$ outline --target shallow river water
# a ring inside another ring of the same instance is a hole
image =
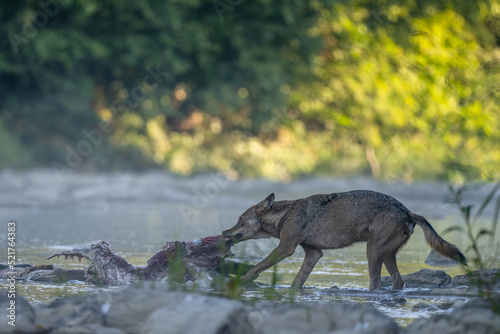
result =
[[[142,265],[169,240],[191,240],[220,233],[234,224],[245,209],[274,192],[277,200],[294,199],[317,193],[341,192],[356,189],[369,189],[383,192],[394,196],[414,212],[424,215],[439,233],[451,225],[462,224],[457,209],[444,201],[447,194],[446,186],[441,183],[379,183],[368,178],[336,179],[314,178],[285,183],[278,183],[261,180],[230,180],[221,174],[211,174],[189,178],[182,178],[159,172],[139,174],[67,174],[59,177],[49,170],[26,172],[0,172],[0,220],[4,229],[0,234],[1,243],[6,245],[8,221],[16,220],[16,263],[45,264],[56,264],[66,268],[82,268],[87,263],[55,258],[49,261],[44,259],[54,252],[75,247],[86,247],[98,240],[106,240],[113,250],[135,265]],[[311,301],[322,303],[336,301],[371,304],[404,326],[414,319],[446,311],[439,308],[440,305],[454,303],[463,299],[447,297],[426,298],[406,297],[400,294],[396,299],[385,293],[361,295],[341,295],[328,293],[328,289],[334,286],[344,289],[368,290],[369,283],[364,243],[343,249],[324,251],[324,255],[305,284],[306,288],[290,297],[288,288],[301,264],[304,255],[300,249],[277,266],[277,293],[281,294],[284,302],[291,298],[296,302]],[[16,289],[30,301],[36,303],[48,303],[60,297],[86,293],[97,293],[104,289],[80,283],[48,284],[18,281]],[[430,250],[424,239],[421,229],[417,228],[410,240],[398,255],[398,265],[403,275],[425,268],[445,270],[451,277],[463,273],[459,267],[442,268],[429,266],[424,262]],[[232,248],[237,260],[256,264],[277,245],[278,240],[266,239],[243,242]],[[269,269],[257,279],[263,289],[248,289],[242,297],[253,300],[264,299],[266,288],[272,280],[273,270]],[[444,237],[464,250],[469,245],[464,235],[454,232]],[[488,188],[471,193],[466,201],[477,202],[486,195]],[[493,265],[498,265],[490,248],[484,248],[485,255],[493,257]],[[4,250],[0,256],[0,263],[6,263],[8,251]],[[436,306],[431,308],[413,308],[420,303]],[[486,218],[482,227],[489,227]],[[7,285],[0,281],[0,289]],[[484,216],[492,215],[487,209]]]

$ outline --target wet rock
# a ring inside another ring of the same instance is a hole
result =
[[[81,269],[67,269],[59,267],[55,265],[42,265],[36,266],[28,265],[23,267],[17,267],[12,270],[6,269],[4,270],[0,269],[0,279],[6,279],[9,277],[9,273],[14,272],[17,280],[22,281],[26,281],[26,280],[38,282],[65,282],[74,280],[81,281],[85,281],[85,271]]]
[[[406,328],[406,334],[412,334],[451,333],[455,334],[470,333],[498,333],[500,326],[500,314],[494,312],[492,303],[485,300],[478,299],[470,302],[462,307],[458,307],[449,313],[445,313],[434,316],[428,319],[417,319]],[[500,306],[500,300],[498,297],[494,302]]]
[[[420,310],[427,309],[430,305],[424,303],[418,302],[420,303],[415,304],[412,309],[412,310],[417,311],[415,310]]]
[[[32,307],[23,297],[18,294],[12,299],[8,297],[8,291],[4,290],[0,290],[0,309],[2,310],[2,314],[6,314],[8,317],[2,316],[0,323],[0,333],[12,333],[16,332],[24,333],[35,332],[36,328],[34,323],[35,315]],[[9,324],[13,319],[15,326]],[[15,302],[13,307],[11,301]],[[13,309],[12,314],[10,309]]]
[[[451,282],[451,277],[441,270],[422,269],[422,270],[406,275],[401,275],[405,283],[404,288],[439,288],[444,286]],[[383,276],[382,279],[382,286],[392,286],[392,279],[388,276]]]
[[[384,298],[378,301],[378,303],[388,306],[394,306],[403,305],[407,303],[407,301],[405,298],[401,297],[396,297],[394,298]]]
[[[450,288],[446,287],[444,288],[438,288],[430,290],[427,295],[432,296],[440,296],[461,297],[477,297],[479,293],[478,289],[465,287],[461,288]]]
[[[464,305],[468,302],[465,300],[459,300],[455,302],[454,302],[452,306],[454,308],[459,308],[464,307]]]
[[[438,311],[442,309],[437,305],[428,304],[422,303],[418,303],[414,305],[412,309],[414,311],[426,310],[427,311]]]
[[[144,323],[140,332],[147,334],[165,333],[180,334],[191,334],[204,333],[208,334],[225,333],[250,333],[254,330],[248,319],[247,314],[242,303],[221,298],[210,297],[201,295],[185,295],[182,299],[174,304],[163,307],[153,312]]]
[[[271,334],[282,333],[338,333],[351,333],[355,334],[360,333],[398,333],[398,327],[394,321],[373,308],[368,306],[342,303],[322,304],[315,304],[310,303],[306,304],[280,305],[274,310],[262,315],[256,327],[259,333]]]
[[[442,267],[450,267],[459,265],[459,263],[455,261],[444,256],[432,249],[430,253],[425,260],[425,263],[431,266]]]
[[[119,329],[115,328],[105,327],[101,325],[97,324],[90,324],[86,325],[77,325],[73,326],[69,325],[67,326],[63,326],[51,331],[49,334],[66,334],[70,333],[87,334],[126,334],[125,332]]]
[[[456,302],[452,301],[454,302],[445,302],[439,305],[439,308],[443,310],[447,310],[456,305]]]
[[[105,292],[91,295],[59,299],[48,305],[40,305],[35,308],[36,317],[35,324],[40,328],[48,329],[53,331],[62,327],[82,328],[94,328],[88,325],[97,325],[120,329],[122,331],[128,333],[139,333],[144,322],[153,312],[166,306],[173,306],[179,303],[186,294],[174,292],[169,293],[162,291],[152,290],[148,288],[143,289],[129,288],[116,293]]]
[[[490,269],[477,270],[472,272],[464,275],[458,275],[453,278],[450,283],[448,287],[457,287],[462,286],[475,287],[477,288],[480,284],[483,289],[490,290],[500,290],[500,270],[494,268]]]
[[[434,311],[447,310],[453,307],[455,307],[462,304],[455,302],[447,302],[440,304],[428,304],[420,302],[413,306],[412,310],[416,311],[421,310]]]
[[[185,293],[177,292],[172,292],[168,293],[162,291],[143,289],[130,288],[113,295],[109,301],[110,308],[106,316],[106,325],[112,327],[118,328],[128,333],[140,333],[144,322],[156,311],[164,307],[174,307],[186,297]]]
[[[223,328],[231,329],[230,333],[238,333],[237,329],[246,321],[246,317],[239,316],[244,310],[244,305],[238,302],[220,298],[182,292],[169,292],[152,289],[158,285],[146,284],[141,288],[129,288],[116,293],[104,293],[93,295],[60,299],[47,306],[39,306],[36,311],[36,323],[40,329],[53,330],[49,333],[67,333],[72,331],[78,333],[220,333]]]
[[[37,305],[35,309],[36,318],[35,323],[39,328],[50,329],[55,329],[64,326],[80,326],[90,324],[96,324],[105,325],[105,315],[103,312],[103,306],[111,297],[111,293],[101,293],[79,297],[81,296],[59,299],[48,305]]]

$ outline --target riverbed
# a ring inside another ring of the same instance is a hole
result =
[[[44,260],[54,252],[72,248],[88,248],[94,241],[105,240],[119,254],[135,265],[142,265],[169,240],[191,240],[220,233],[234,225],[244,210],[274,192],[277,200],[294,199],[318,193],[327,193],[363,189],[379,191],[392,195],[414,212],[425,216],[439,233],[450,226],[463,225],[458,208],[445,202],[448,192],[445,183],[431,182],[407,184],[402,182],[380,182],[364,177],[340,179],[318,178],[307,178],[287,183],[272,182],[265,180],[232,180],[223,174],[215,173],[185,178],[158,171],[144,173],[94,174],[68,173],[60,176],[51,170],[36,170],[26,172],[4,171],[0,173],[0,220],[5,231],[0,234],[0,240],[5,246],[7,239],[7,222],[16,221],[16,263],[55,264],[68,268],[82,268],[87,263],[61,259]],[[404,297],[392,300],[385,294],[362,296],[345,294],[341,295],[328,293],[328,289],[334,286],[347,290],[368,289],[369,283],[364,243],[343,249],[326,251],[307,281],[303,291],[290,296],[288,287],[299,269],[304,253],[299,249],[289,258],[280,263],[276,268],[277,290],[282,295],[283,303],[293,298],[293,302],[314,301],[320,303],[335,301],[370,304],[396,320],[401,325],[406,325],[416,318],[427,317],[440,312],[447,312],[447,305],[468,299],[455,297]],[[33,303],[47,303],[61,297],[121,288],[99,288],[76,282],[57,284],[18,282],[17,291]],[[430,249],[425,242],[421,229],[417,228],[410,240],[397,256],[401,274],[408,274],[424,268],[445,270],[451,277],[464,273],[460,267],[432,267],[424,263]],[[256,264],[277,245],[278,240],[265,239],[244,242],[233,247],[234,260]],[[273,270],[269,269],[257,279],[262,289],[251,289],[243,292],[243,298],[251,300],[265,299],[265,288],[273,281]],[[453,232],[443,237],[465,251],[469,244],[464,234]],[[467,194],[464,200],[477,205],[486,196],[491,185]],[[486,237],[483,243],[483,254],[492,260],[491,267],[499,267],[495,254],[498,247],[489,247]],[[486,210],[474,229],[489,228],[493,208]],[[5,256],[0,257],[0,263],[6,263],[8,253],[4,250]],[[433,306],[422,308],[422,303]]]

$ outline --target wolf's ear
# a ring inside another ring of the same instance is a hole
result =
[[[266,211],[270,209],[274,202],[275,198],[274,192],[273,194],[272,192],[269,196],[260,203],[259,204],[259,209],[263,211]]]

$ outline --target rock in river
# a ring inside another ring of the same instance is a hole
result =
[[[494,312],[492,302],[481,299],[476,299],[456,309],[449,313],[440,314],[427,319],[417,319],[407,327],[406,334],[432,334],[436,333],[445,334],[465,334],[472,333],[476,334],[499,333],[500,329],[500,313]],[[493,300],[497,307],[500,306],[500,297]]]
[[[453,278],[450,283],[448,287],[457,287],[461,286],[476,287],[481,284],[483,289],[492,290],[500,290],[500,270],[493,268],[489,269],[478,270],[465,275],[458,275]]]
[[[439,270],[422,269],[418,271],[407,275],[402,275],[402,279],[403,279],[405,283],[404,288],[440,288],[446,285],[451,282],[451,277],[443,271]],[[392,286],[392,281],[389,276],[383,276],[382,279],[382,286]]]
[[[442,267],[450,267],[459,265],[459,263],[455,261],[444,256],[432,249],[430,253],[425,260],[425,263],[431,266]]]

